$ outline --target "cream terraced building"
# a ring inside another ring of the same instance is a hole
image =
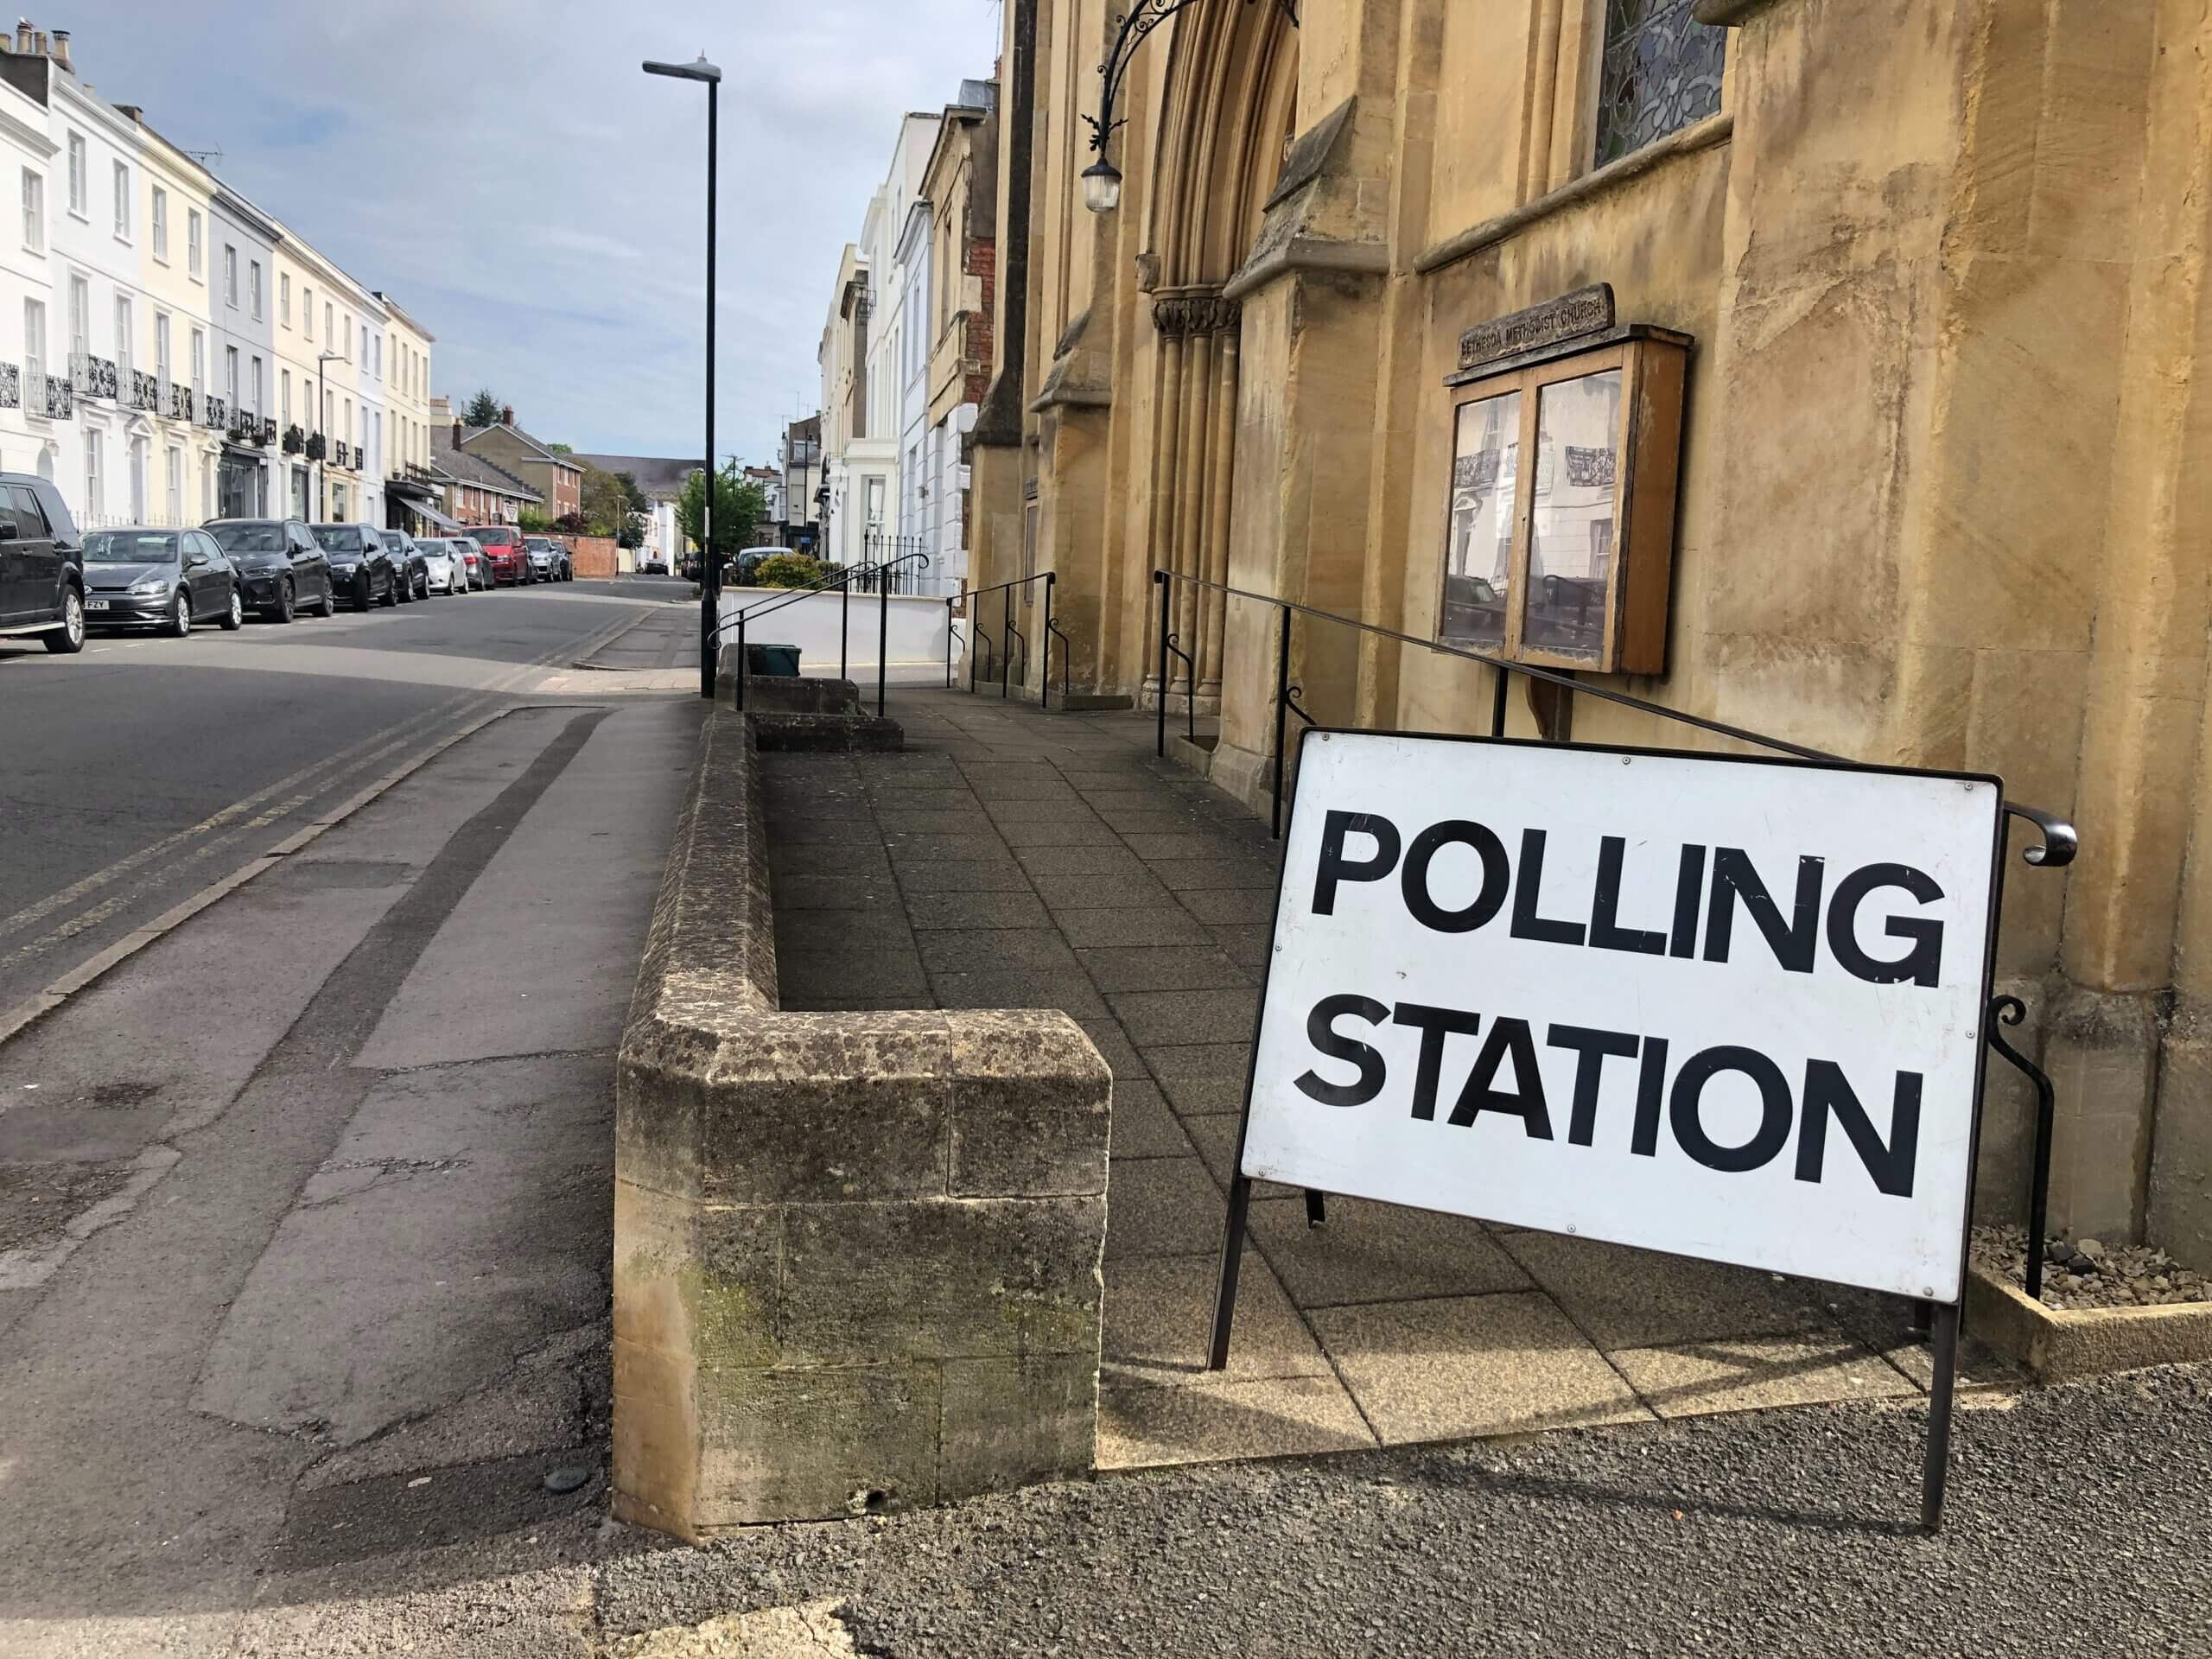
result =
[[[138,108],[106,103],[79,75],[67,32],[42,33],[27,22],[0,40],[0,161],[21,208],[14,237],[0,233],[0,467],[50,476],[86,526],[137,522],[196,524],[215,516],[283,512],[385,524],[399,509],[386,499],[387,479],[429,464],[429,332],[154,130]]]

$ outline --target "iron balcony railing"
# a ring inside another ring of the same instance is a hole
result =
[[[22,409],[22,377],[20,366],[13,364],[0,364],[0,409]]]
[[[73,391],[78,396],[117,400],[118,393],[118,369],[115,361],[86,352],[72,353],[70,384]]]
[[[225,399],[209,394],[201,399],[201,425],[211,429],[222,429],[227,427],[229,416],[228,406]]]
[[[73,414],[74,394],[70,382],[64,378],[49,374],[41,370],[26,370],[24,388],[25,407],[28,412],[40,414],[49,419],[69,419]]]
[[[130,374],[130,382],[128,407],[149,413],[158,413],[162,408],[161,385],[157,377],[133,368]]]

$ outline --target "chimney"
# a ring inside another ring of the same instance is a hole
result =
[[[34,54],[43,58],[48,55],[48,37],[45,31],[41,30],[34,32],[33,43]]]
[[[33,31],[31,22],[26,18],[20,18],[16,28],[15,49],[19,54],[29,55],[33,49]]]
[[[500,419],[502,426],[512,428],[514,423],[514,412],[511,405],[502,406]]]
[[[53,48],[52,55],[54,61],[67,73],[73,74],[73,66],[69,51],[70,30],[56,29],[52,34]]]
[[[453,445],[457,451],[461,448],[464,432],[463,423],[456,419],[453,424],[452,432]]]

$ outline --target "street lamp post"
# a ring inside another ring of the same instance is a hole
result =
[[[702,519],[701,640],[701,696],[710,699],[715,696],[720,575],[713,524],[716,479],[715,467],[716,194],[718,91],[721,71],[707,60],[702,52],[693,63],[680,64],[645,61],[642,67],[647,74],[705,82],[708,91],[706,180],[706,273],[704,448],[706,470]],[[742,677],[747,665],[740,661],[736,671]]]
[[[327,429],[327,406],[326,378],[324,365],[329,361],[343,358],[343,353],[324,352],[318,357],[318,409],[316,412],[316,425],[323,442],[323,457],[315,463],[317,469],[316,517],[322,518],[327,512],[327,474],[330,442]]]

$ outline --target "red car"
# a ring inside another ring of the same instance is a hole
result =
[[[509,526],[473,526],[466,532],[477,542],[490,562],[494,585],[518,585],[534,580],[521,534]]]

